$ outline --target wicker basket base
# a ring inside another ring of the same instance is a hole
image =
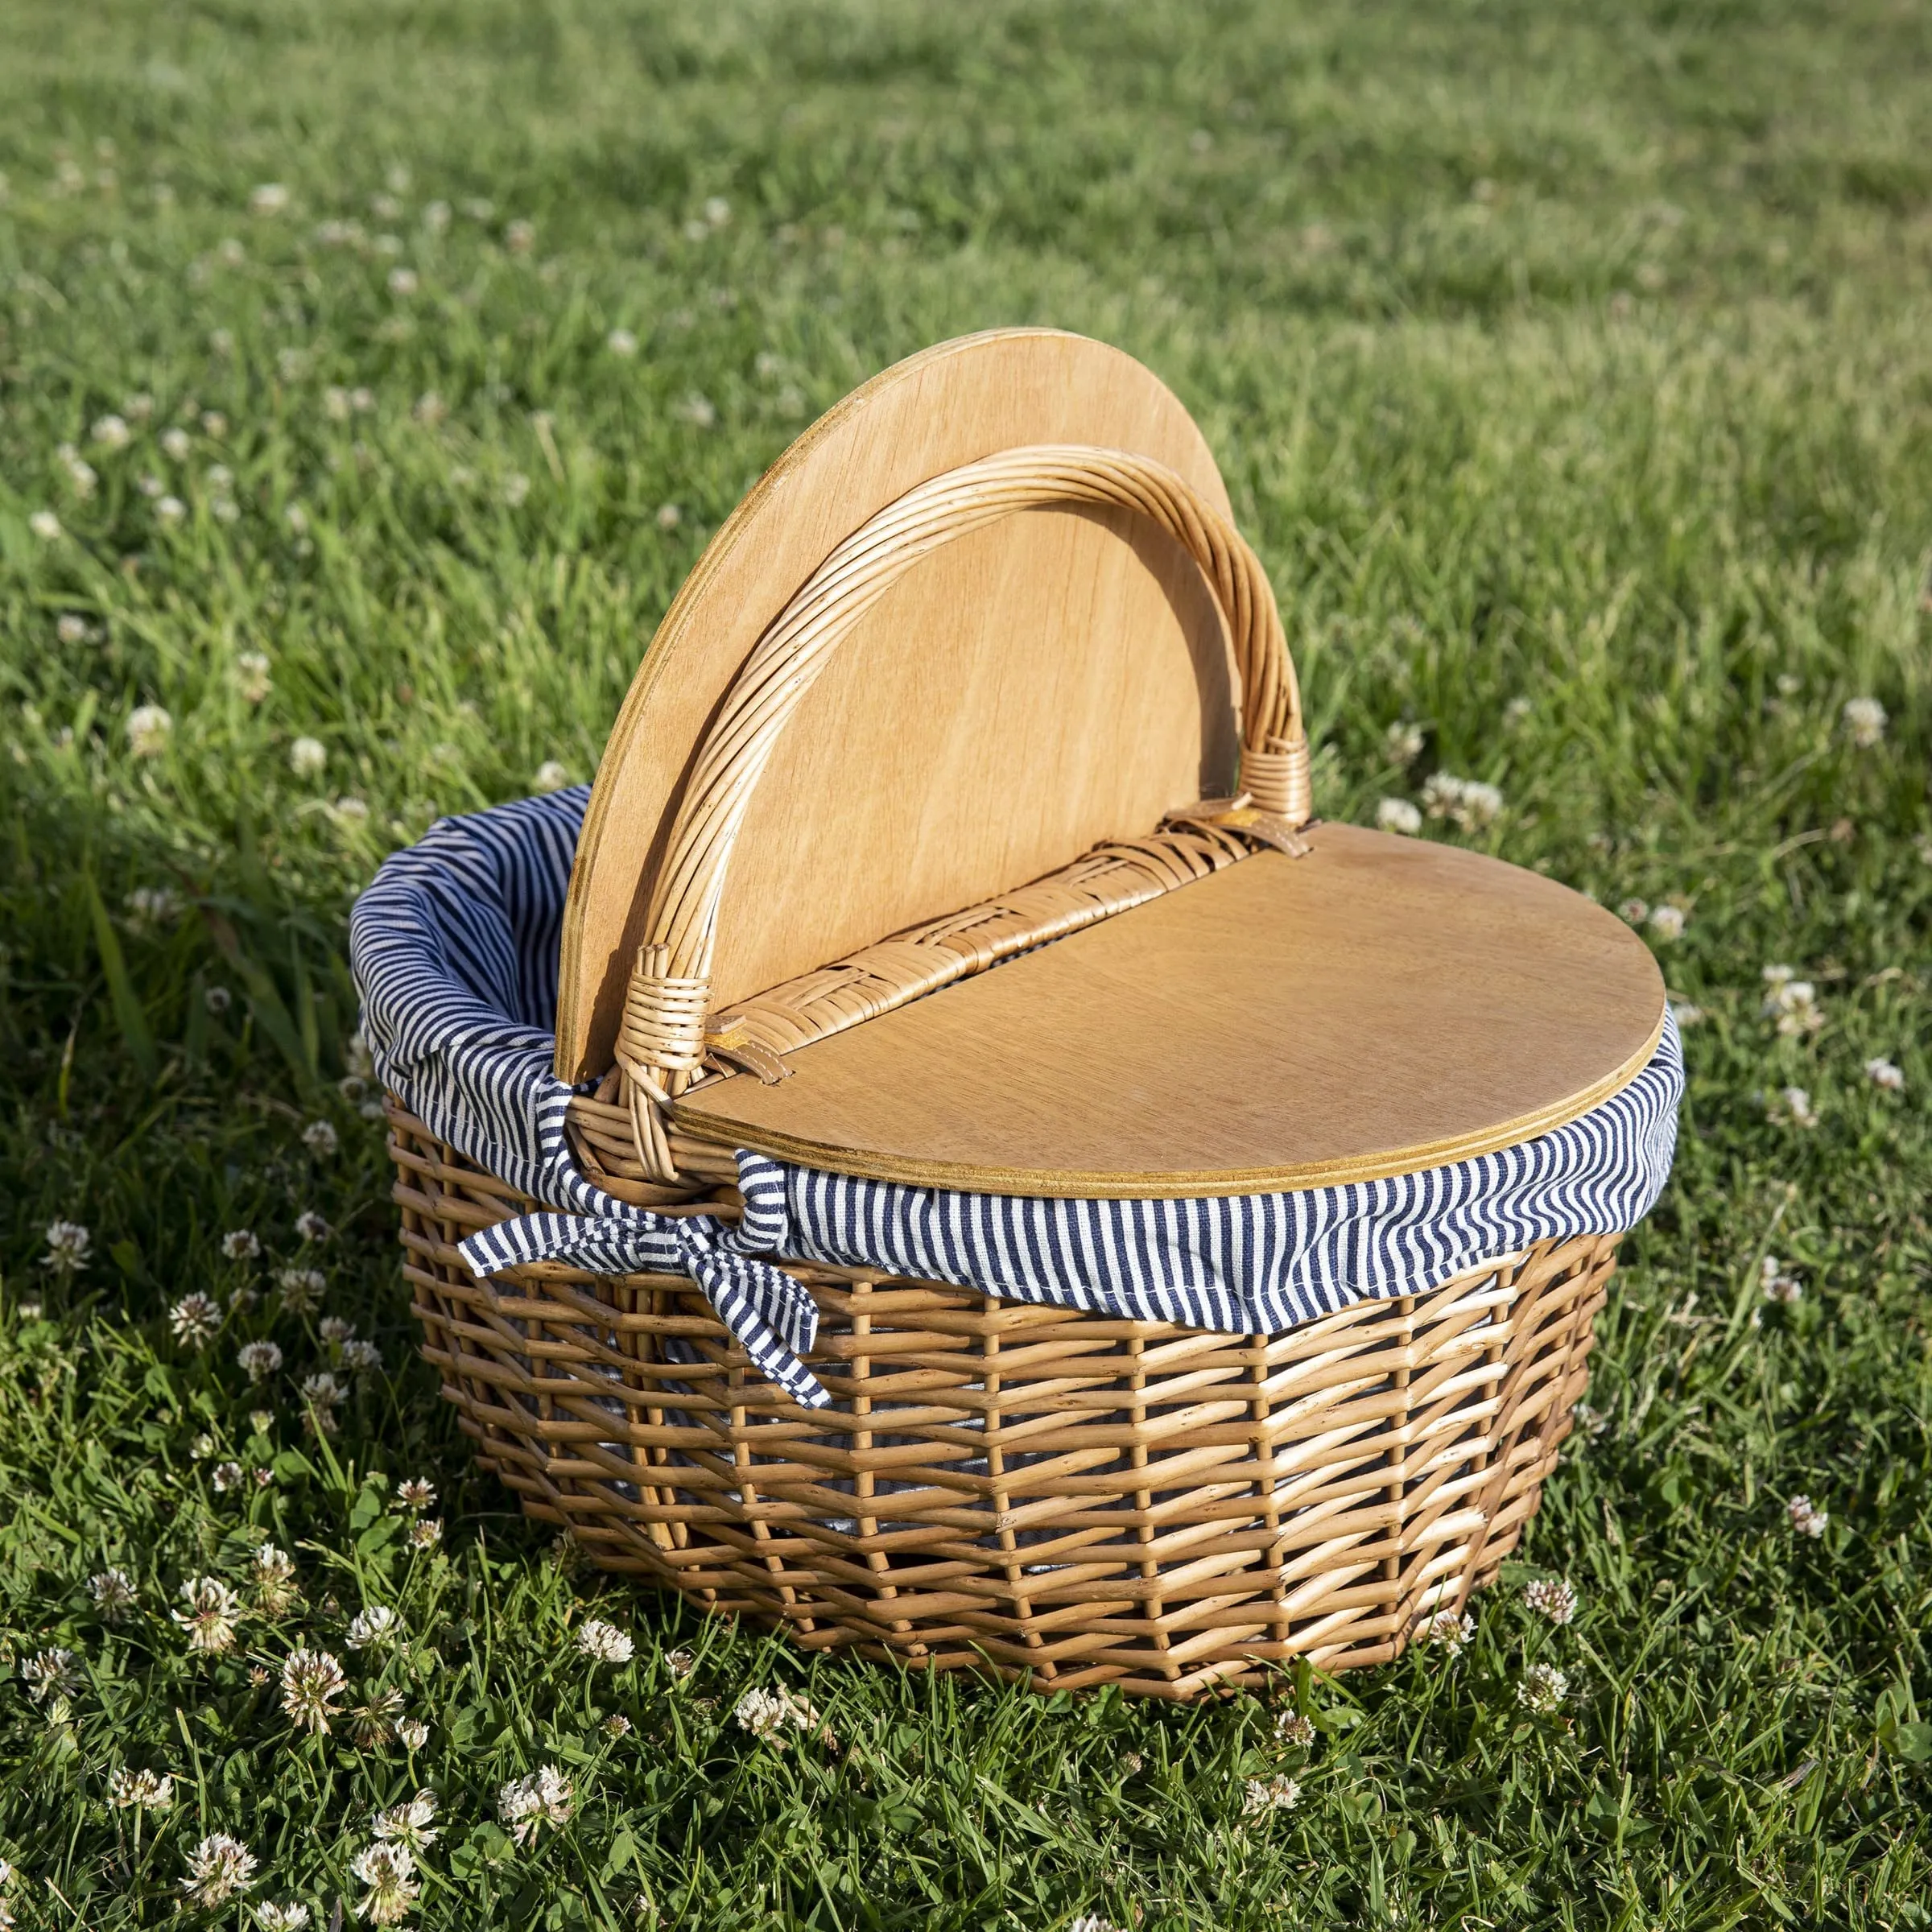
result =
[[[518,1492],[528,1514],[565,1525],[597,1564],[679,1589],[710,1608],[775,1623],[806,1649],[847,1649],[923,1668],[991,1670],[1046,1690],[1100,1685],[1173,1699],[1264,1680],[1267,1666],[1303,1655],[1329,1670],[1393,1659],[1422,1619],[1490,1580],[1534,1511],[1580,1396],[1617,1236],[1542,1242],[1418,1297],[1369,1302],[1278,1335],[1245,1337],[1100,1317],[852,1269],[793,1265],[822,1311],[812,1367],[835,1400],[830,1410],[800,1410],[756,1374],[691,1282],[675,1277],[602,1278],[549,1264],[478,1282],[456,1253],[456,1241],[529,1204],[444,1146],[392,1101],[390,1117],[406,1261],[425,1347],[485,1465]]]

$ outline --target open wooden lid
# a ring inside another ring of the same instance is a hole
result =
[[[1635,1078],[1655,1049],[1664,1018],[1663,981],[1647,946],[1614,914],[1547,878],[1457,848],[1335,824],[1313,828],[1305,861],[1264,853],[788,1055],[792,1076],[773,1086],[743,1075],[700,1084],[675,1106],[675,1124],[692,1137],[849,1174],[972,1191],[1077,1197],[1179,1197],[1311,1187],[1396,1175],[1513,1145],[1571,1121]]]
[[[1035,877],[1104,839],[1141,836],[1168,811],[1229,788],[1236,762],[1236,696],[1221,618],[1196,564],[1147,519],[1100,506],[1071,505],[1025,510],[923,557],[864,617],[787,727],[749,807],[717,919],[711,993],[718,1005],[777,984],[849,950]],[[606,745],[580,839],[562,931],[555,1071],[573,1082],[609,1069],[649,898],[706,733],[768,627],[841,541],[918,485],[998,453],[1038,444],[1092,445],[1158,461],[1224,516],[1228,499],[1210,450],[1186,409],[1152,372],[1115,347],[1054,329],[999,329],[934,346],[880,374],[833,408],[781,456],[716,535],[653,637]]]

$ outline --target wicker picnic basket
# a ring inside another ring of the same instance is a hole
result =
[[[799,1645],[1180,1699],[1305,1656],[1330,1669],[1392,1659],[1429,1616],[1458,1610],[1516,1544],[1571,1425],[1621,1227],[1653,1196],[1660,1172],[1590,1191],[1542,1158],[1628,1165],[1629,1129],[1603,1126],[1674,1051],[1655,965],[1620,921],[1553,883],[1457,847],[1314,822],[1302,704],[1274,597],[1198,431],[1155,379],[1117,351],[1053,332],[1012,331],[945,345],[880,377],[800,440],[715,538],[647,653],[587,802],[555,939],[555,1154],[609,1210],[699,1245],[750,1241],[767,1174],[795,1214],[776,1285],[806,1306],[796,1377],[773,1308],[745,1319],[732,1268],[617,1265],[555,1236],[573,1207],[393,1079],[390,1117],[406,1267],[427,1356],[485,1465],[599,1563],[782,1627]],[[1158,1267],[1235,1284],[1221,1300],[1109,1294],[1110,1241],[1153,1227]],[[1275,1228],[1293,1304],[1241,1300],[1242,1260]],[[1385,1226],[1414,1265],[1377,1274],[1333,1229]],[[471,1265],[508,1228],[552,1238],[537,1259]],[[989,1259],[999,1242],[1069,1248],[1082,1228],[1099,1260]],[[1517,1189],[1499,1221],[1484,1189]]]

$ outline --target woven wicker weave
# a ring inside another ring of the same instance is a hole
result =
[[[455,1252],[456,1241],[528,1205],[391,1105],[406,1265],[431,1360],[485,1464],[519,1493],[529,1514],[565,1525],[599,1564],[682,1589],[711,1608],[778,1623],[803,1647],[895,1657],[913,1667],[987,1667],[1046,1690],[1103,1684],[1173,1699],[1261,1680],[1269,1662],[1303,1655],[1331,1670],[1389,1660],[1430,1612],[1459,1607],[1515,1545],[1570,1427],[1613,1261],[1613,1236],[1542,1243],[1418,1297],[1368,1302],[1277,1336],[1240,1337],[1013,1303],[967,1290],[840,1269],[795,1266],[822,1311],[812,1366],[835,1399],[832,1410],[800,1410],[757,1375],[691,1282],[672,1277],[598,1278],[551,1264],[478,1283]]]

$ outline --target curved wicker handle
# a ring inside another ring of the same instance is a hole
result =
[[[1133,510],[1168,531],[1199,564],[1228,625],[1241,687],[1241,786],[1257,806],[1298,827],[1311,815],[1309,759],[1298,684],[1271,588],[1258,559],[1232,524],[1166,465],[1126,452],[1081,445],[1020,448],[963,466],[915,487],[844,540],[792,598],[744,664],[700,753],[683,795],[651,899],[646,940],[631,980],[616,1057],[632,1090],[630,1112],[645,1168],[666,1180],[675,1174],[658,1113],[703,1068],[716,916],[735,844],[748,807],[781,733],[837,647],[875,601],[925,555],[1003,516],[1030,508],[1084,504]]]

